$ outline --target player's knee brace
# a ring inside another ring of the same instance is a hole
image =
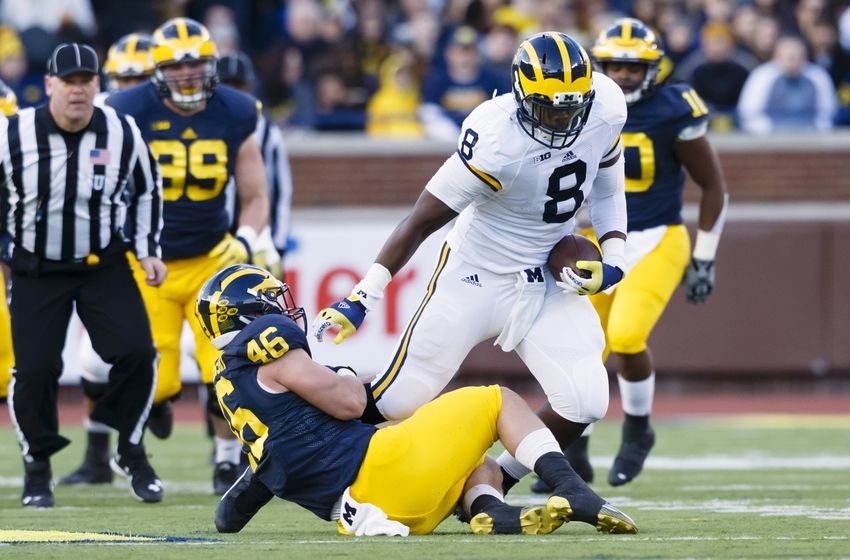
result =
[[[205,384],[207,391],[207,401],[206,405],[207,411],[212,417],[217,418],[225,419],[217,398],[213,383]]]

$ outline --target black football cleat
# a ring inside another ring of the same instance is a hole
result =
[[[24,485],[21,502],[24,507],[49,508],[54,506],[54,501],[52,477],[52,471],[49,461],[35,461],[24,464],[25,473],[24,478]]]
[[[87,458],[77,469],[59,480],[58,484],[61,486],[97,484],[110,484],[113,482],[114,474],[108,461],[103,463],[90,461]]]
[[[164,494],[163,484],[148,461],[146,453],[143,445],[137,445],[120,452],[116,452],[110,461],[111,468],[117,473],[129,477],[131,485],[131,494],[141,501],[148,503],[160,502]]]
[[[172,407],[170,401],[166,401],[152,406],[148,417],[147,426],[152,435],[160,439],[167,439],[172,434],[174,420]]]
[[[244,470],[242,474],[230,488],[223,495],[215,511],[215,525],[218,532],[223,533],[238,533],[264,505],[274,496],[260,481],[254,480],[252,470],[249,468]]]
[[[608,476],[609,485],[616,486],[624,485],[638,476],[655,442],[655,434],[652,428],[647,425],[645,430],[638,432],[624,423],[623,432],[623,439],[619,450]]]
[[[513,506],[503,503],[487,506],[484,511],[472,517],[469,523],[473,534],[511,534],[542,535],[549,534],[562,525],[564,521],[556,515],[551,515],[545,506],[537,506],[525,507]]]
[[[237,464],[224,461],[215,464],[213,474],[213,489],[215,494],[220,496],[224,495],[237,480],[243,471]]]

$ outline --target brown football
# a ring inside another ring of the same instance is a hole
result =
[[[594,261],[601,261],[602,257],[599,249],[591,240],[583,236],[575,234],[571,234],[564,237],[553,247],[549,255],[548,261],[548,265],[555,278],[559,280],[561,271],[563,267],[570,267],[583,278],[589,278],[590,274],[588,271],[577,269],[575,263],[582,260]]]

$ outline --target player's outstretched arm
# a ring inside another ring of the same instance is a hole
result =
[[[367,400],[365,389],[362,381],[352,375],[339,375],[330,369],[316,362],[301,348],[288,351],[281,357],[259,368],[258,377],[264,384],[277,391],[292,391],[327,414],[342,420],[359,419],[365,408]]]
[[[696,304],[705,302],[713,289],[715,277],[714,262],[717,248],[724,224],[728,197],[725,183],[718,158],[707,138],[703,135],[693,140],[676,142],[674,146],[675,153],[702,192],[699,209],[698,229],[694,245],[691,262],[686,271],[685,280],[687,284],[687,302]]]
[[[317,338],[321,342],[324,333],[328,328],[339,327],[340,329],[334,340],[337,345],[359,328],[368,312],[383,298],[384,291],[395,273],[403,267],[425,239],[453,219],[458,214],[425,189],[420,196],[410,214],[400,222],[384,244],[375,262],[364,277],[354,288],[350,296],[320,311],[312,324]]]

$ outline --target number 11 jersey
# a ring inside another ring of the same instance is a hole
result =
[[[110,95],[106,102],[120,112],[132,116],[158,162],[163,181],[164,225],[161,236],[162,257],[167,260],[188,258],[206,254],[222,240],[231,225],[226,208],[225,188],[234,171],[237,154],[244,141],[254,133],[258,115],[257,102],[253,97],[230,87],[220,85],[215,88],[204,109],[190,116],[182,115],[166,107],[153,82],[146,83]]]
[[[466,262],[496,273],[510,273],[544,265],[553,245],[573,229],[573,218],[590,192],[600,164],[614,160],[621,154],[620,133],[626,119],[626,104],[620,88],[603,74],[593,72],[595,96],[586,125],[572,145],[562,149],[549,148],[533,139],[523,130],[518,120],[516,104],[512,94],[501,95],[478,106],[464,121],[457,150],[427,184],[426,189],[448,206],[460,214],[447,239],[449,246]]]

